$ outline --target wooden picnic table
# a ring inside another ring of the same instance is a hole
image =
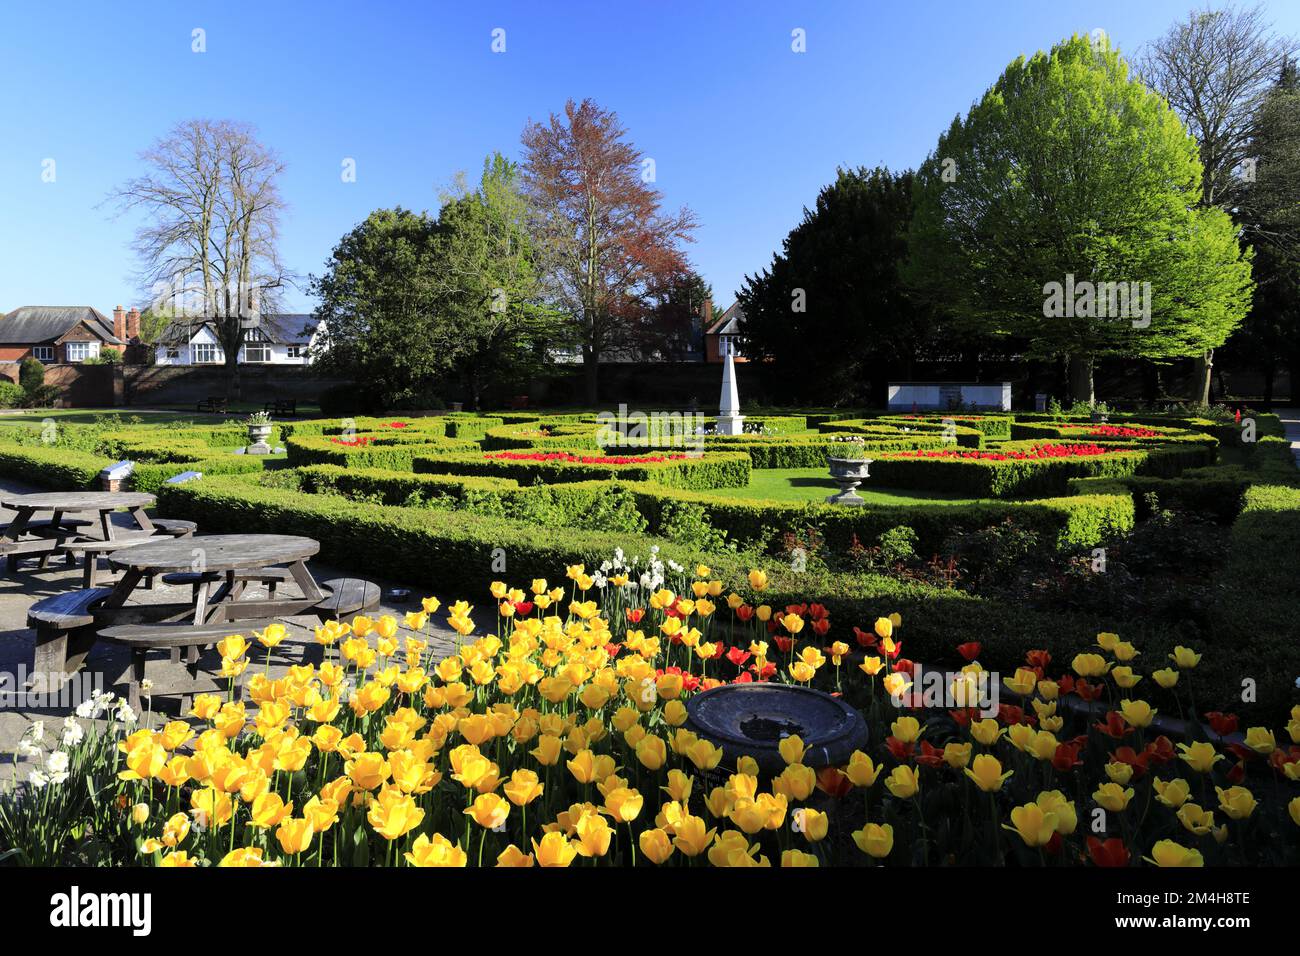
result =
[[[83,492],[41,492],[0,497],[0,506],[14,510],[16,515],[0,535],[0,543],[12,543],[18,541],[31,525],[32,519],[38,512],[52,511],[52,517],[48,525],[32,528],[32,532],[42,537],[58,537],[62,532],[77,534],[75,527],[64,523],[64,516],[70,514],[96,514],[104,538],[111,541],[116,533],[110,517],[113,512],[123,508],[128,509],[141,530],[152,533],[155,528],[144,509],[156,503],[153,495],[136,492]]]
[[[150,576],[178,572],[197,572],[193,605],[140,606],[155,622],[166,616],[177,622],[188,617],[195,626],[261,618],[291,617],[311,612],[326,596],[306,567],[306,561],[319,552],[320,544],[309,537],[268,534],[236,534],[232,535],[202,535],[144,543],[108,555],[109,566],[124,572],[109,596],[95,610],[96,621],[119,623],[136,608],[124,607],[139,583]],[[302,593],[302,597],[279,597],[256,600],[241,600],[249,576],[237,572],[284,565]],[[161,615],[163,607],[180,610],[175,614]]]

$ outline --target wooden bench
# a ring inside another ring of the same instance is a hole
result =
[[[529,396],[525,395],[520,395],[512,398],[509,403],[510,410],[519,410],[526,409],[529,404]]]
[[[94,523],[88,519],[62,518],[56,523],[51,518],[28,522],[23,529],[23,535],[32,535],[13,541],[0,541],[0,555],[5,557],[8,571],[13,572],[17,571],[22,560],[30,558],[38,559],[38,567],[44,570],[50,557],[59,550],[59,544],[68,538],[77,536],[81,529]],[[75,562],[75,558],[67,557],[67,565],[72,566]]]
[[[382,590],[374,583],[356,578],[338,578],[319,583],[326,596],[315,605],[315,612],[322,621],[336,620],[345,615],[359,613],[379,606]]]
[[[228,402],[225,397],[210,396],[197,403],[197,412],[228,413]]]
[[[161,579],[164,584],[179,586],[190,585],[192,589],[192,600],[197,600],[199,588],[204,582],[227,580],[233,583],[258,583],[266,587],[270,598],[274,598],[278,585],[292,580],[292,575],[289,569],[272,567],[257,569],[239,569],[232,572],[170,572],[163,575]]]
[[[81,667],[96,637],[90,627],[95,622],[90,607],[112,594],[108,587],[67,592],[43,599],[30,606],[27,616],[27,625],[36,631],[33,673],[37,674],[70,676]],[[54,686],[47,675],[47,687]]]
[[[256,620],[251,619],[234,622],[196,625],[187,623],[132,624],[112,626],[98,631],[98,639],[129,648],[131,657],[131,672],[128,689],[128,704],[139,713],[141,709],[141,684],[146,674],[146,658],[150,650],[169,650],[175,655],[182,648],[186,649],[186,665],[192,677],[197,677],[198,649],[218,642],[226,636],[239,633],[247,634],[254,630],[262,630],[276,621],[272,619]]]
[[[276,399],[264,404],[264,410],[267,414],[296,417],[298,413],[296,409],[297,402],[293,399]]]
[[[197,522],[178,519],[164,519],[152,518],[151,522],[156,534],[174,537],[185,537],[192,536],[197,530]]]

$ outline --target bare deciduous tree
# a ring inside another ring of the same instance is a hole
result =
[[[1275,35],[1261,7],[1229,7],[1194,11],[1148,47],[1138,61],[1142,81],[1163,95],[1196,139],[1203,167],[1202,201],[1205,206],[1216,205],[1235,215],[1250,174],[1242,175],[1244,165],[1250,158],[1259,114],[1285,60],[1294,48],[1293,40]],[[1195,400],[1209,401],[1213,356],[1212,350],[1198,357]]]
[[[182,122],[140,155],[149,171],[125,183],[110,196],[120,213],[137,212],[144,215],[132,245],[142,264],[138,278],[150,299],[150,308],[196,322],[210,320],[225,355],[229,397],[239,397],[238,355],[249,330],[257,327],[262,314],[272,313],[283,289],[294,281],[281,264],[277,249],[280,215],[286,209],[276,181],[285,168],[277,154],[259,142],[250,124],[230,121],[191,120]]]

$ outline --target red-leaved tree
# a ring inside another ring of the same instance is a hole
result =
[[[582,350],[587,403],[596,404],[600,355],[625,344],[629,318],[651,308],[654,292],[687,268],[681,244],[691,241],[696,218],[685,206],[672,214],[662,211],[662,198],[643,164],[643,154],[630,143],[616,115],[587,99],[578,104],[568,100],[562,116],[553,113],[547,122],[530,123],[524,130],[524,183],[536,216],[535,229],[550,290],[558,306],[572,315]]]

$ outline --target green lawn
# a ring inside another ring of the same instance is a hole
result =
[[[822,501],[827,496],[838,491],[838,485],[830,478],[826,468],[806,469],[754,469],[751,473],[750,485],[744,488],[726,488],[712,489],[710,493],[721,497],[737,499],[756,499],[797,502]],[[952,497],[933,492],[872,487],[871,479],[867,479],[857,490],[858,495],[871,504],[907,505],[912,504],[968,504],[978,499]]]

